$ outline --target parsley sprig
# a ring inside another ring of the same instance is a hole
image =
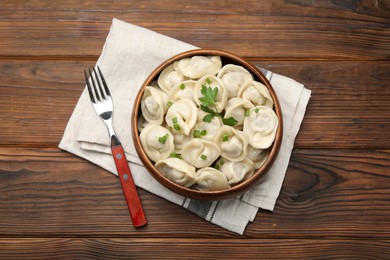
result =
[[[218,92],[218,88],[216,87],[212,88],[212,87],[206,85],[202,85],[201,91],[202,97],[199,98],[201,104],[200,106],[201,110],[207,113],[203,118],[204,123],[205,122],[211,122],[211,121],[215,116],[219,116],[224,124],[226,125],[233,126],[237,124],[238,122],[234,117],[224,118],[220,112],[219,113],[215,103]],[[206,81],[209,85],[211,82],[210,80],[206,80]]]

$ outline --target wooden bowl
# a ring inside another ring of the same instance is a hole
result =
[[[266,174],[274,162],[279,151],[282,140],[283,125],[282,122],[282,114],[279,102],[275,92],[270,83],[266,78],[255,66],[239,57],[226,51],[207,49],[197,49],[181,53],[169,59],[156,68],[148,77],[140,88],[134,103],[132,117],[132,134],[135,147],[140,159],[148,171],[157,181],[170,190],[183,196],[195,199],[208,200],[219,200],[228,198],[242,194],[260,182],[261,178]],[[155,167],[153,162],[147,156],[141,144],[138,129],[138,119],[141,112],[140,107],[142,97],[146,86],[150,85],[152,81],[157,79],[160,73],[168,66],[174,62],[184,58],[191,57],[196,55],[213,56],[220,56],[222,61],[222,66],[226,64],[233,64],[242,66],[248,70],[253,76],[255,80],[264,84],[269,90],[274,102],[274,110],[278,118],[279,123],[274,142],[270,148],[270,152],[268,157],[264,164],[257,170],[252,177],[228,189],[219,191],[204,191],[183,187],[171,181],[160,173]]]

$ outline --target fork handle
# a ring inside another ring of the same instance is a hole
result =
[[[127,161],[125,155],[122,145],[116,145],[111,148],[115,163],[118,173],[122,187],[130,213],[132,221],[134,227],[141,227],[147,224],[147,222],[137,190],[133,180],[129,166]]]

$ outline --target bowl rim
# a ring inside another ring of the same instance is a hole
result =
[[[282,113],[279,100],[271,84],[268,80],[258,68],[242,58],[232,53],[226,51],[214,49],[193,49],[175,55],[163,62],[152,71],[143,83],[138,91],[133,105],[133,109],[131,117],[132,129],[132,135],[135,148],[141,161],[150,174],[162,185],[172,191],[186,197],[195,199],[218,200],[230,198],[242,194],[249,189],[256,185],[269,170],[273,164],[279,152],[282,140],[283,126]],[[254,76],[255,80],[258,80],[265,85],[268,89],[274,102],[274,110],[277,115],[278,121],[278,127],[276,131],[275,139],[270,149],[268,157],[262,166],[256,170],[253,176],[234,186],[228,189],[217,191],[202,191],[189,188],[177,184],[165,177],[157,170],[152,162],[147,156],[142,147],[139,136],[138,127],[138,121],[140,110],[140,104],[145,88],[167,67],[172,63],[181,59],[199,55],[208,56],[220,56],[222,60],[227,59],[233,61],[231,64],[239,65],[244,67]]]

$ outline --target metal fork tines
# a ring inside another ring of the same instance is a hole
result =
[[[85,78],[90,98],[93,106],[96,112],[103,120],[107,126],[111,142],[111,149],[122,187],[130,213],[133,224],[136,227],[140,227],[146,225],[146,220],[138,194],[136,187],[134,183],[126,157],[122,146],[115,134],[112,124],[113,108],[113,103],[111,95],[106,82],[99,67],[97,65],[97,72],[95,68],[91,69],[88,69],[89,75],[84,69]]]
[[[87,85],[88,91],[91,101],[96,112],[105,122],[108,128],[110,137],[112,142],[118,143],[114,130],[112,126],[112,121],[113,105],[111,95],[106,82],[100,69],[97,65],[98,74],[95,69],[88,69],[89,73],[89,77],[84,69],[85,78]]]

